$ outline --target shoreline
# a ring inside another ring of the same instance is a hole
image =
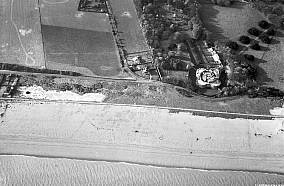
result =
[[[253,185],[261,183],[272,184],[281,184],[284,179],[284,175],[279,175],[263,173],[227,171],[209,171],[189,169],[166,168],[141,165],[136,165],[125,163],[102,162],[96,161],[88,162],[83,160],[53,159],[39,158],[19,156],[10,157],[6,156],[0,156],[0,162],[4,167],[0,168],[3,172],[0,177],[0,183],[4,185],[44,185],[47,183],[54,185],[93,185],[94,183],[97,185],[176,185],[198,185],[202,186],[209,185],[237,185],[242,186],[249,185]]]

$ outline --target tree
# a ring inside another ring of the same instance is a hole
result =
[[[250,34],[255,36],[259,36],[262,32],[256,28],[254,27],[253,27],[249,29],[248,32]]]
[[[261,49],[259,44],[257,43],[253,44],[250,46],[251,49],[256,50],[260,50]]]
[[[245,54],[244,53],[244,58],[250,61],[254,61],[255,57],[253,55]]]
[[[260,39],[263,43],[270,44],[272,40],[271,38],[264,34],[265,35],[260,36]]]
[[[267,21],[263,20],[259,22],[258,25],[260,27],[263,29],[267,29],[271,26],[270,25]]]
[[[275,30],[274,29],[270,29],[265,32],[267,35],[274,36],[275,34]]]
[[[251,40],[248,36],[243,36],[245,35],[241,36],[240,35],[239,41],[244,44],[249,44]]]
[[[226,46],[233,50],[238,50],[239,48],[239,46],[236,42],[230,41],[226,43]]]

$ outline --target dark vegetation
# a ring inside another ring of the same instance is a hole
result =
[[[254,61],[255,59],[256,58],[252,55],[246,54],[244,54],[244,58],[248,60],[249,61]]]
[[[259,37],[259,38],[263,43],[270,44],[272,40],[268,35],[264,34]]]
[[[232,2],[231,0],[211,0],[211,2],[217,5],[228,7],[229,6],[233,3]]]
[[[261,48],[259,44],[257,43],[253,43],[255,44],[251,44],[250,47],[251,49],[256,50],[261,50]]]
[[[55,74],[71,76],[82,76],[82,74],[76,72],[68,71],[53,70],[49,69],[41,69],[29,67],[24,66],[16,64],[0,63],[0,69],[3,70],[16,71],[23,72],[38,73],[51,74]]]
[[[262,32],[258,29],[254,27],[253,27],[249,29],[248,32],[250,34],[254,36],[259,36]]]
[[[275,30],[274,29],[270,29],[265,32],[267,35],[274,36],[275,34]]]
[[[107,13],[108,11],[106,3],[106,0],[80,0],[78,8],[78,11],[95,12],[98,13]]]
[[[239,41],[244,44],[249,44],[251,40],[248,36],[243,36],[245,35],[241,36],[240,35]]]
[[[226,43],[226,46],[233,50],[238,50],[239,49],[239,45],[235,42],[234,41],[230,41]]]
[[[267,29],[271,26],[267,21],[263,20],[258,23],[259,27],[263,29]]]

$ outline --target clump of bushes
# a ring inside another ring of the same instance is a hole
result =
[[[240,35],[239,41],[244,44],[249,44],[251,40],[248,36],[243,36],[245,35],[241,36]]]
[[[248,32],[250,34],[254,36],[259,36],[262,32],[256,28],[254,27],[253,27],[249,29]]]

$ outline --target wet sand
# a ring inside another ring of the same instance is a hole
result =
[[[231,185],[246,186],[258,184],[277,184],[284,183],[284,176],[282,175],[271,174],[251,172],[229,171],[207,171],[188,169],[165,168],[141,165],[137,165],[124,163],[114,163],[99,161],[87,161],[64,159],[41,158],[22,156],[0,156],[0,185],[51,185],[55,186],[72,185],[173,185],[218,186],[222,185],[226,186]]]

